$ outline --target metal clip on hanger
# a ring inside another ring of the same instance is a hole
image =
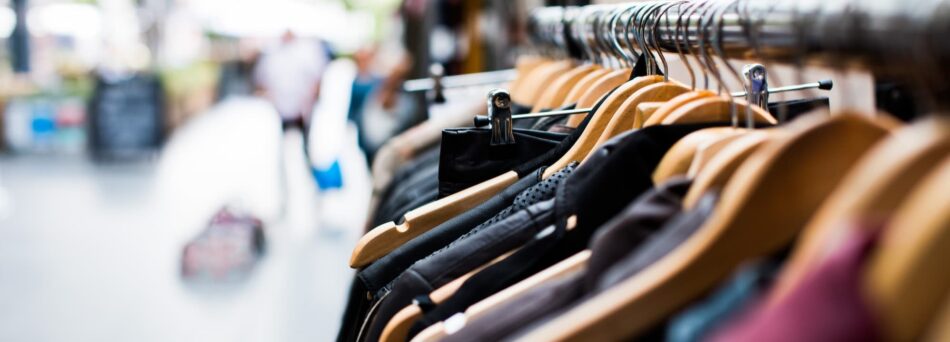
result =
[[[769,95],[767,83],[767,71],[764,65],[760,64],[749,64],[744,66],[742,72],[748,84],[747,88],[748,92],[746,95],[747,102],[752,106],[756,106],[768,112],[768,99]],[[751,108],[747,108],[745,113],[746,121],[746,127],[750,129],[754,128],[754,120],[752,116]]]
[[[769,92],[768,88],[766,68],[761,64],[749,64],[744,67],[742,72],[748,82],[750,91],[746,96],[749,104],[755,105],[767,110]]]
[[[828,79],[815,82],[796,85],[772,88],[768,88],[760,92],[764,94],[764,105],[760,108],[767,108],[768,102],[768,95],[773,94],[792,91],[797,91],[810,89],[829,90],[833,88],[833,80]],[[511,115],[511,120],[557,116],[584,114],[588,113],[593,108],[581,108],[577,109],[551,111],[534,113],[516,114]],[[483,127],[491,124],[492,122],[489,116],[485,115],[476,115],[474,119],[474,127]],[[742,97],[747,96],[747,92],[743,91],[731,93],[732,97]]]
[[[492,132],[490,144],[493,146],[515,144],[515,139],[513,132],[513,125],[511,109],[511,100],[510,95],[507,90],[501,89],[495,89],[488,93],[488,118],[490,122]]]

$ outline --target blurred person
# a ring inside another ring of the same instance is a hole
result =
[[[353,84],[349,119],[356,125],[359,135],[358,143],[369,164],[371,164],[377,151],[385,141],[410,126],[410,118],[418,109],[410,95],[402,91],[402,84],[410,70],[412,59],[398,43],[383,43],[365,47],[356,52],[353,57],[357,67],[357,76]],[[399,41],[395,39],[391,42]]]
[[[303,137],[303,152],[311,172],[316,177],[317,171],[312,162],[309,152],[309,138],[311,114],[319,98],[321,81],[325,70],[332,56],[326,47],[318,41],[301,39],[288,29],[282,36],[279,43],[266,50],[261,54],[254,71],[254,80],[257,93],[270,101],[279,114],[284,132],[294,129],[300,130]]]
[[[358,133],[358,145],[366,157],[367,162],[371,163],[372,157],[368,152],[371,148],[371,144],[364,132],[362,132],[365,103],[375,89],[379,87],[383,79],[373,68],[373,64],[376,54],[377,47],[373,45],[368,45],[361,48],[354,53],[353,59],[357,68],[357,73],[351,88],[351,95],[347,119],[357,127]]]

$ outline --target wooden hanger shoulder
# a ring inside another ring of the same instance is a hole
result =
[[[734,142],[725,147],[723,151],[712,159],[707,166],[705,171],[696,176],[683,201],[683,208],[693,208],[705,193],[724,188],[739,168],[756,150],[767,142],[770,137],[769,133],[761,131],[755,131],[743,135]]]
[[[678,108],[690,102],[703,98],[716,96],[717,95],[713,92],[705,90],[695,91],[682,94],[666,102],[661,106],[648,118],[643,123],[642,127],[646,127],[661,124],[664,119],[671,113]]]
[[[865,270],[864,288],[875,314],[882,319],[881,325],[888,340],[899,341],[917,340],[925,333],[926,325],[938,312],[939,306],[950,290],[950,275],[946,264],[950,257],[950,181],[950,158],[944,158],[911,192],[895,212]]]
[[[929,324],[926,335],[922,340],[926,342],[937,342],[950,341],[950,296],[949,296],[943,300],[940,311],[934,317]]]
[[[769,303],[776,303],[800,282],[809,269],[821,260],[834,245],[828,242],[839,241],[847,229],[842,223],[853,218],[878,219],[887,219],[907,195],[911,188],[950,151],[950,126],[947,121],[930,120],[900,129],[865,156],[814,216],[803,231],[800,241],[795,247],[769,296]]]
[[[539,67],[549,63],[553,63],[552,60],[536,56],[520,56],[517,61],[515,68],[517,73],[515,79],[510,83],[508,87],[514,102],[519,103],[520,98],[518,98],[514,95],[522,92],[521,87],[530,74]]]
[[[664,79],[660,76],[643,76],[622,84],[612,93],[608,96],[600,106],[596,113],[588,114],[593,116],[578,139],[570,149],[558,160],[545,170],[542,178],[546,179],[572,162],[584,160],[589,152],[594,148],[597,141],[618,108],[624,100],[637,90],[647,85],[659,82]]]
[[[636,117],[634,125],[631,129],[642,128],[646,122],[666,101],[661,102],[644,102],[637,105],[636,112]]]
[[[575,84],[559,106],[562,107],[573,104],[577,104],[583,94],[594,85],[593,84],[606,75],[612,72],[612,69],[598,68],[585,76]]]
[[[592,64],[585,64],[576,67],[564,73],[559,75],[548,85],[546,85],[539,100],[535,103],[531,111],[536,113],[545,110],[555,109],[561,105],[567,95],[578,82],[587,75],[600,67]]]
[[[621,113],[625,113],[625,117],[633,117],[632,128],[642,128],[647,117],[642,114],[638,116],[637,111],[641,104],[646,103],[663,103],[690,91],[688,87],[677,82],[667,82],[648,90],[653,94],[648,95],[636,102],[631,101],[628,107],[621,108]],[[658,105],[654,110],[659,109]]]
[[[577,102],[577,108],[590,108],[594,106],[603,95],[618,87],[629,79],[631,69],[620,69],[608,73],[604,75],[583,92]],[[567,126],[576,127],[584,120],[585,115],[575,115],[568,118]]]
[[[543,284],[558,280],[581,271],[585,268],[591,254],[590,250],[585,250],[515,284],[471,306],[464,313],[466,321],[473,321],[484,317],[501,306]],[[448,335],[445,324],[440,322],[424,330],[414,338],[412,342],[435,342]]]
[[[363,267],[387,254],[413,238],[460,214],[482,203],[517,181],[519,176],[513,170],[499,176],[413,210],[404,215],[405,220],[402,224],[386,223],[375,228],[360,238],[352,253],[349,265],[354,268]]]
[[[573,63],[569,61],[557,61],[557,62],[546,64],[535,69],[524,81],[519,87],[520,95],[516,95],[512,93],[513,100],[522,105],[533,105],[538,102],[544,90],[559,76],[573,68]]]
[[[623,101],[599,138],[596,146],[599,146],[611,138],[636,126],[635,114],[637,105],[644,102],[666,101],[678,95],[689,91],[689,88],[676,82],[657,82],[659,83],[650,84],[639,89]]]
[[[791,132],[771,140],[750,156],[727,185],[713,214],[698,231],[664,257],[638,274],[595,296],[520,338],[524,341],[610,341],[628,339],[641,334],[713,287],[731,272],[744,260],[769,254],[791,242],[801,227],[846,171],[878,140],[887,134],[886,130],[865,118],[849,116],[835,116],[830,118],[799,120]]]
[[[675,110],[663,119],[662,123],[666,125],[675,124],[682,124],[706,122],[714,122],[731,121],[733,101],[735,105],[735,111],[739,116],[741,122],[745,122],[746,109],[751,108],[754,121],[758,123],[777,124],[777,120],[773,116],[763,109],[756,106],[749,106],[745,101],[736,99],[732,101],[724,97],[717,96],[702,98],[685,104]]]
[[[739,128],[734,130],[733,134],[723,134],[722,136],[714,138],[708,141],[701,143],[697,148],[693,158],[687,171],[687,177],[694,178],[707,166],[712,159],[728,146],[743,136],[748,130]]]
[[[711,127],[713,128],[702,129],[687,135],[677,141],[664,155],[653,174],[652,177],[654,184],[661,184],[673,177],[687,175],[691,163],[700,146],[707,142],[729,135],[735,134],[738,130],[730,127]]]

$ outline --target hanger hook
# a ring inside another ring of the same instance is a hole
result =
[[[709,11],[708,1],[701,1],[696,10],[699,16],[696,24],[699,58],[697,59],[702,61],[702,64],[717,82],[717,89],[720,95],[722,91],[722,82],[714,60],[710,58],[707,43],[707,37],[708,35],[706,17]],[[709,89],[708,79],[706,79],[706,89]]]
[[[585,38],[589,40],[594,50],[601,65],[607,66],[609,62],[604,53],[597,32],[597,26],[599,22],[599,13],[598,8],[591,6],[589,7],[585,7]]]
[[[606,64],[601,53],[599,45],[597,45],[596,37],[592,37],[593,31],[591,27],[592,12],[592,8],[582,8],[580,13],[581,17],[578,28],[582,41],[587,45],[593,62],[599,64]]]
[[[600,57],[588,37],[587,21],[588,17],[587,9],[581,8],[575,8],[572,18],[571,24],[571,33],[581,45],[587,58],[592,63],[600,63]]]
[[[633,28],[636,21],[637,14],[643,9],[643,4],[632,5],[633,12],[627,20],[624,27],[624,36],[629,47],[634,52],[638,59],[634,62],[639,62],[639,58],[644,58],[643,55],[642,47],[637,45],[633,40],[636,38],[636,33]],[[636,50],[641,49],[639,52]]]
[[[716,56],[722,61],[727,72],[737,80],[747,94],[752,93],[749,85],[732,65],[728,60],[723,47],[723,41],[725,18],[727,12],[736,4],[736,0],[726,0],[717,2],[714,6],[714,9],[710,20],[714,22],[715,29],[712,36],[711,46]],[[733,119],[734,126],[738,125],[737,110],[735,100],[732,96],[728,96],[730,103],[730,115]],[[752,122],[752,111],[751,106],[754,105],[750,103],[746,105],[746,116],[747,122]],[[727,87],[723,82],[721,89]]]
[[[655,67],[654,69],[655,60],[649,45],[645,41],[643,34],[643,28],[645,20],[643,16],[649,13],[655,3],[651,2],[646,4],[637,11],[635,18],[635,23],[634,34],[638,45],[642,51],[642,55],[645,59],[647,75],[654,75]]]
[[[623,14],[626,13],[630,6],[624,8],[619,6],[614,10],[614,14],[611,19],[610,28],[611,44],[619,56],[621,56],[626,67],[632,67],[634,58],[621,46],[618,34],[622,34],[622,32],[618,33],[618,24]]]
[[[638,25],[639,40],[646,52],[646,55],[649,59],[648,69],[651,75],[655,75],[658,68],[657,59],[655,53],[661,53],[659,50],[653,50],[654,46],[650,44],[649,39],[650,33],[647,28],[652,27],[650,20],[662,3],[658,2],[651,2],[646,5],[646,9],[643,13]]]
[[[688,53],[692,54],[689,45],[689,41],[687,36],[688,32],[683,32],[682,34],[684,13],[691,8],[692,4],[685,0],[677,3],[677,17],[675,23],[673,34],[674,45],[676,48],[677,53],[688,73],[690,78],[690,90],[696,90],[696,76],[688,57],[683,52],[682,47],[685,41],[686,48]],[[683,9],[684,3],[686,6],[686,10]]]
[[[689,4],[686,11],[682,13],[679,19],[680,25],[682,25],[684,44],[690,56],[694,57],[703,75],[703,89],[709,89],[709,72],[710,68],[706,64],[699,49],[702,49],[701,38],[701,32],[700,27],[697,22],[696,40],[700,40],[695,49],[694,49],[689,30],[692,24],[693,16],[698,14],[705,1],[697,1]],[[684,17],[686,19],[685,23],[681,22]]]
[[[622,63],[622,59],[615,49],[613,44],[613,40],[609,33],[612,21],[615,15],[615,8],[606,6],[602,11],[601,10],[599,24],[597,28],[597,35],[602,43],[605,52],[610,58],[613,67],[619,67]]]
[[[668,13],[670,9],[679,4],[678,0],[661,4],[655,16],[651,30],[652,41],[656,50],[659,51],[659,56],[663,65],[664,75],[664,82],[669,82],[669,66],[664,54],[663,53],[659,42],[660,42],[659,26],[662,18],[668,18]]]

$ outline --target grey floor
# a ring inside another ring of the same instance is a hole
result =
[[[352,271],[345,265],[363,222],[368,194],[368,177],[351,128],[342,158],[346,187],[343,191],[319,194],[303,163],[300,134],[281,135],[276,120],[259,111],[230,108],[203,115],[173,136],[162,153],[149,160],[121,164],[97,165],[80,156],[8,156],[0,158],[0,198],[0,235],[0,341],[329,341],[335,334]],[[247,281],[231,285],[197,286],[186,284],[178,277],[179,253],[184,243],[200,230],[212,213],[225,203],[248,209],[266,220],[269,252]],[[281,156],[286,157],[286,168],[281,168]],[[281,173],[286,177],[286,186],[282,186]]]

